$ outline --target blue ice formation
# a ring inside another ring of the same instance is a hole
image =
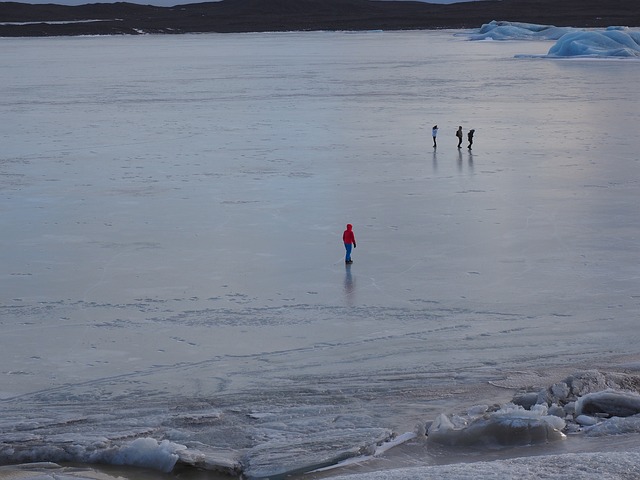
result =
[[[113,449],[104,454],[103,459],[112,464],[152,468],[164,472],[168,472],[172,471],[179,457],[177,452],[188,449],[182,445],[176,444],[167,440],[158,441],[152,438],[137,438],[128,444],[118,449]]]
[[[578,31],[574,28],[568,27],[558,27],[550,25],[541,25],[517,22],[499,21],[495,20],[483,25],[478,32],[469,36],[470,40],[556,40],[568,33]]]
[[[440,414],[429,428],[427,437],[430,442],[453,446],[501,446],[530,445],[555,441],[566,437],[562,432],[566,425],[564,420],[554,415],[549,415],[547,406],[537,405],[528,410],[516,405],[511,404],[504,406],[494,413],[479,410],[472,415],[470,419]]]
[[[560,38],[552,48],[548,51],[548,57],[590,57],[603,58],[610,57],[633,58],[640,58],[640,31],[632,31],[625,27],[609,27],[608,29],[596,31],[579,31],[568,33]]]
[[[567,57],[624,58],[640,58],[640,31],[634,31],[626,27],[610,27],[605,30],[588,30],[569,27],[558,27],[550,25],[543,25],[495,20],[484,25],[475,33],[469,35],[470,40],[557,40],[545,56],[563,58]]]

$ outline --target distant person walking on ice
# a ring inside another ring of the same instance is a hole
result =
[[[472,148],[474,134],[475,130],[473,129],[471,129],[468,133],[468,143],[469,141],[468,149],[471,150]]]
[[[456,132],[456,137],[458,137],[458,144],[457,148],[461,148],[462,143],[463,139],[463,135],[462,126],[459,126],[458,130]]]
[[[436,125],[432,128],[433,146],[435,149],[437,146],[436,138],[437,136],[438,130],[438,126]]]
[[[351,256],[352,247],[356,249],[356,243],[355,236],[352,229],[352,224],[347,224],[346,229],[343,233],[343,240],[346,251],[345,262],[347,264],[353,263]]]

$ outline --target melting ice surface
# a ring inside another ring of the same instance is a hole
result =
[[[638,471],[638,320],[640,279],[637,263],[640,104],[628,87],[638,82],[638,62],[538,62],[513,56],[537,53],[541,42],[467,42],[449,32],[317,33],[32,39],[2,39],[0,94],[2,150],[0,154],[0,327],[0,476],[96,478],[93,468],[37,464],[17,472],[8,463],[41,462],[103,463],[156,470],[116,470],[119,478],[198,477],[198,470],[243,473],[246,478],[271,478],[315,469],[306,479],[366,472],[367,479],[437,475],[453,478],[515,476],[533,470],[551,475],[575,469],[597,478]],[[353,265],[345,267],[340,239],[345,223],[353,223],[358,242]],[[473,149],[456,149],[456,126],[477,130]],[[438,149],[432,149],[431,126],[439,124]],[[420,468],[423,473],[385,471],[400,466]]]

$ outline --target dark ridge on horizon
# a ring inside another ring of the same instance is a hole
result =
[[[196,3],[166,7],[125,3],[98,3],[70,6],[51,4],[38,5],[15,2],[0,2],[0,37],[39,36],[110,35],[156,33],[178,34],[187,33],[209,33],[339,30],[361,31],[366,30],[453,29],[476,28],[492,20],[503,20],[550,25],[579,27],[640,26],[640,0],[487,0],[444,5],[407,1],[343,0],[224,0],[220,2]],[[73,21],[80,23],[47,23]]]

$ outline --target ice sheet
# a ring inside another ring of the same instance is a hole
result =
[[[40,452],[38,444],[59,446],[57,462],[88,448],[118,448],[137,437],[175,442],[231,468],[239,461],[260,474],[334,462],[422,425],[442,412],[507,400],[517,388],[548,386],[576,368],[614,368],[618,361],[637,361],[638,259],[639,98],[633,91],[640,65],[514,58],[516,54],[545,53],[545,43],[469,42],[448,32],[318,33],[31,39],[2,39],[0,93],[2,152],[0,158],[0,317],[1,433],[28,452]],[[346,222],[353,223],[358,243],[352,267],[344,267],[341,234]],[[456,148],[456,126],[477,130],[473,150]],[[432,150],[431,126],[440,126],[437,151]]]

